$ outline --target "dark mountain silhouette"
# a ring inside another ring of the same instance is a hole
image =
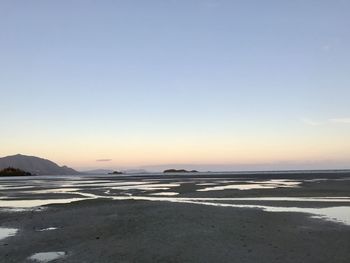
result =
[[[16,168],[36,175],[76,175],[80,173],[71,168],[64,166],[59,166],[55,163],[49,160],[44,159],[32,156],[28,156],[19,154],[0,158],[0,169],[4,169],[10,167]]]

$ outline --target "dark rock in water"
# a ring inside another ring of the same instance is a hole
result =
[[[94,169],[96,170],[81,171],[82,174],[102,175],[105,174],[113,174],[113,170],[105,169]],[[128,169],[119,171],[117,171],[123,174],[140,174],[147,173],[147,171],[143,169]]]
[[[110,173],[107,173],[111,175],[120,174],[124,174],[122,172],[118,171],[114,171]]]
[[[10,167],[9,167],[7,168],[6,168],[2,170],[0,170],[0,176],[31,176],[32,174],[28,172],[26,172],[22,170]]]
[[[168,170],[164,170],[163,173],[193,173],[198,172],[197,170],[193,170],[189,171],[184,169],[166,169]]]
[[[23,170],[32,174],[39,175],[76,175],[81,174],[70,167],[64,166],[59,166],[55,163],[49,160],[44,159],[32,156],[28,156],[19,154],[0,158],[0,169],[4,169],[10,167],[18,169]]]

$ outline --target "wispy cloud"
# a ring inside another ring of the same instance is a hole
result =
[[[317,126],[329,124],[350,124],[350,118],[346,117],[344,118],[331,118],[324,121],[319,121],[307,118],[301,118],[301,121],[306,124],[312,126]]]
[[[315,126],[323,125],[325,123],[323,122],[317,121],[307,118],[302,118],[301,121],[306,124],[308,125]]]
[[[333,123],[339,123],[346,124],[350,124],[350,118],[335,118],[328,120]]]
[[[98,159],[95,161],[100,162],[108,162],[113,160],[111,159]]]

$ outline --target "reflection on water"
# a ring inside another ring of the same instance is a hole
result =
[[[311,214],[313,218],[318,218],[350,225],[350,206],[326,207],[328,208],[312,208],[290,207],[277,207],[273,206],[251,205],[234,204],[216,203],[207,202],[189,201],[185,201],[188,203],[205,205],[212,206],[226,207],[245,208],[254,208],[261,209],[268,212],[295,212]]]
[[[300,187],[303,181],[271,179],[273,180],[226,180],[222,178],[210,178],[190,180],[174,180],[164,179],[135,181],[135,180],[128,181],[126,180],[117,181],[107,180],[87,180],[83,178],[78,178],[63,180],[59,180],[38,180],[26,181],[24,186],[17,186],[19,195],[27,194],[26,198],[35,198],[33,194],[47,194],[48,199],[21,200],[5,199],[0,199],[0,207],[13,208],[30,208],[53,204],[62,204],[91,199],[106,198],[114,200],[138,200],[171,202],[224,207],[261,209],[268,212],[299,212],[311,214],[315,217],[346,223],[350,225],[350,206],[344,206],[344,203],[350,203],[350,197],[243,197],[237,198],[201,197],[197,198],[177,197],[178,193],[175,188],[180,187],[184,184],[193,184],[193,193],[213,191],[222,191],[230,189],[246,190],[257,189],[271,189],[283,187]],[[49,194],[65,194],[65,198],[68,194],[80,195],[80,198],[70,198],[52,199]],[[319,203],[327,202],[333,207],[321,208],[315,208],[315,203]],[[7,183],[5,188],[10,188],[15,189],[18,182]],[[53,230],[57,228],[50,227],[39,231]],[[37,190],[24,190],[28,187],[35,187]],[[298,206],[298,202],[303,202],[302,207],[293,207]],[[245,201],[255,201],[249,204],[243,203]],[[13,192],[9,196],[13,199]],[[168,192],[163,190],[171,190]]]
[[[324,219],[331,221],[338,222],[350,225],[350,206],[337,206],[324,208],[290,207],[261,205],[239,204],[231,204],[215,202],[207,202],[210,201],[231,201],[244,200],[244,198],[178,198],[156,197],[146,197],[140,196],[126,197],[114,196],[113,199],[116,200],[124,200],[129,199],[138,200],[159,201],[163,201],[179,203],[185,203],[203,205],[223,207],[244,208],[262,209],[267,212],[298,212],[302,213],[313,214],[313,217]],[[320,202],[325,199],[325,202],[329,202],[329,200],[325,198],[314,198]],[[343,203],[346,199],[346,202],[350,202],[350,198],[342,198],[340,199]],[[311,198],[306,198],[307,203]],[[301,202],[304,198],[298,198]],[[276,198],[275,201],[281,201]],[[336,201],[332,197],[331,200]]]
[[[159,193],[154,193],[151,195],[162,196],[174,196],[180,194],[176,192],[157,192]]]
[[[262,184],[270,184],[277,185],[290,186],[294,186],[299,185],[302,183],[299,181],[290,180],[282,179],[269,179],[271,180],[257,181],[253,181],[251,182]]]
[[[350,202],[350,197],[245,197],[241,198],[223,198],[217,199],[213,198],[205,199],[207,198],[202,198],[202,200],[208,200],[237,201],[280,201],[301,202]]]
[[[40,194],[57,193],[71,193],[75,191],[79,191],[81,189],[77,188],[68,188],[70,187],[66,188],[46,189],[40,190],[30,191],[30,193],[35,194]]]
[[[120,186],[116,187],[112,187],[112,189],[121,190],[142,190],[146,191],[163,190],[168,190],[171,188],[180,186],[181,185],[177,183],[173,183],[161,184],[154,183],[152,184],[148,184],[132,185]]]
[[[49,199],[43,200],[39,199],[35,200],[0,200],[0,207],[15,208],[30,208],[34,207],[47,205],[52,204],[62,204],[69,203],[77,201],[86,200],[86,198],[71,198],[69,199]]]
[[[202,189],[196,190],[200,192],[213,191],[225,190],[232,189],[243,190],[262,189],[272,189],[277,187],[270,185],[252,184],[232,184],[234,185],[229,185],[219,186],[209,187]]]
[[[244,190],[265,189],[283,188],[288,187],[297,187],[302,183],[297,181],[282,180],[278,180],[272,179],[273,180],[261,181],[247,181],[247,183],[243,184],[242,183],[238,184],[232,184],[232,180],[231,182],[226,182],[226,181],[223,183],[229,183],[231,184],[220,185],[197,190],[198,192],[215,191],[227,190],[231,189]],[[200,185],[205,185],[203,184],[197,184]]]
[[[312,208],[290,207],[276,207],[272,206],[252,205],[233,204],[215,203],[208,202],[188,201],[184,201],[187,203],[198,204],[202,205],[215,206],[223,207],[246,208],[254,208],[261,209],[268,212],[297,212],[302,213],[313,214],[312,218],[318,218],[350,225],[350,206],[329,207],[327,208]]]
[[[265,211],[274,212],[298,212],[314,214],[315,215],[311,217],[325,219],[327,220],[340,222],[345,224],[350,225],[350,207],[348,206],[329,207],[325,208],[310,208],[288,207],[271,207],[267,206],[263,208]]]
[[[46,228],[38,230],[39,232],[48,231],[56,230],[59,228],[55,227],[48,227],[50,228]]]
[[[29,257],[28,259],[33,261],[40,262],[44,262],[42,263],[48,262],[64,257],[66,254],[66,252],[40,252],[42,253],[37,253]]]
[[[72,182],[66,183],[60,186],[63,187],[103,187],[124,186],[139,185],[150,184],[147,182],[133,182],[127,181],[115,182],[111,181],[101,182],[96,182],[90,181],[92,182],[87,183],[84,181]]]
[[[0,240],[4,239],[8,237],[16,235],[16,234],[18,231],[18,229],[12,228],[4,228],[0,227]]]

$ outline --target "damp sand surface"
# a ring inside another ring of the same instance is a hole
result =
[[[10,205],[0,210],[0,227],[15,230],[0,241],[1,262],[41,262],[34,256],[53,256],[39,253],[56,253],[57,258],[44,257],[45,262],[263,262],[343,262],[350,263],[350,226],[344,223],[318,217],[302,209],[333,209],[342,207],[349,208],[350,181],[345,178],[323,178],[319,180],[315,175],[311,178],[297,178],[298,184],[292,182],[290,187],[282,187],[240,190],[233,187],[207,191],[197,191],[210,187],[230,185],[240,185],[262,183],[268,185],[268,178],[255,178],[241,179],[234,175],[215,178],[216,175],[207,175],[202,178],[197,175],[191,178],[155,176],[151,177],[111,178],[106,176],[73,179],[68,177],[58,179],[52,178],[41,178],[35,182],[6,179],[6,185],[32,186],[29,188],[20,188],[0,193],[0,205],[10,201],[29,202],[21,211],[20,206]],[[300,208],[277,212],[255,207],[260,205],[275,208],[281,207]],[[56,191],[62,184],[75,185],[71,190],[73,198],[69,198],[70,191]],[[294,180],[290,178],[270,178],[274,180]],[[177,202],[178,198],[186,202]],[[89,183],[82,182],[89,179]]]

